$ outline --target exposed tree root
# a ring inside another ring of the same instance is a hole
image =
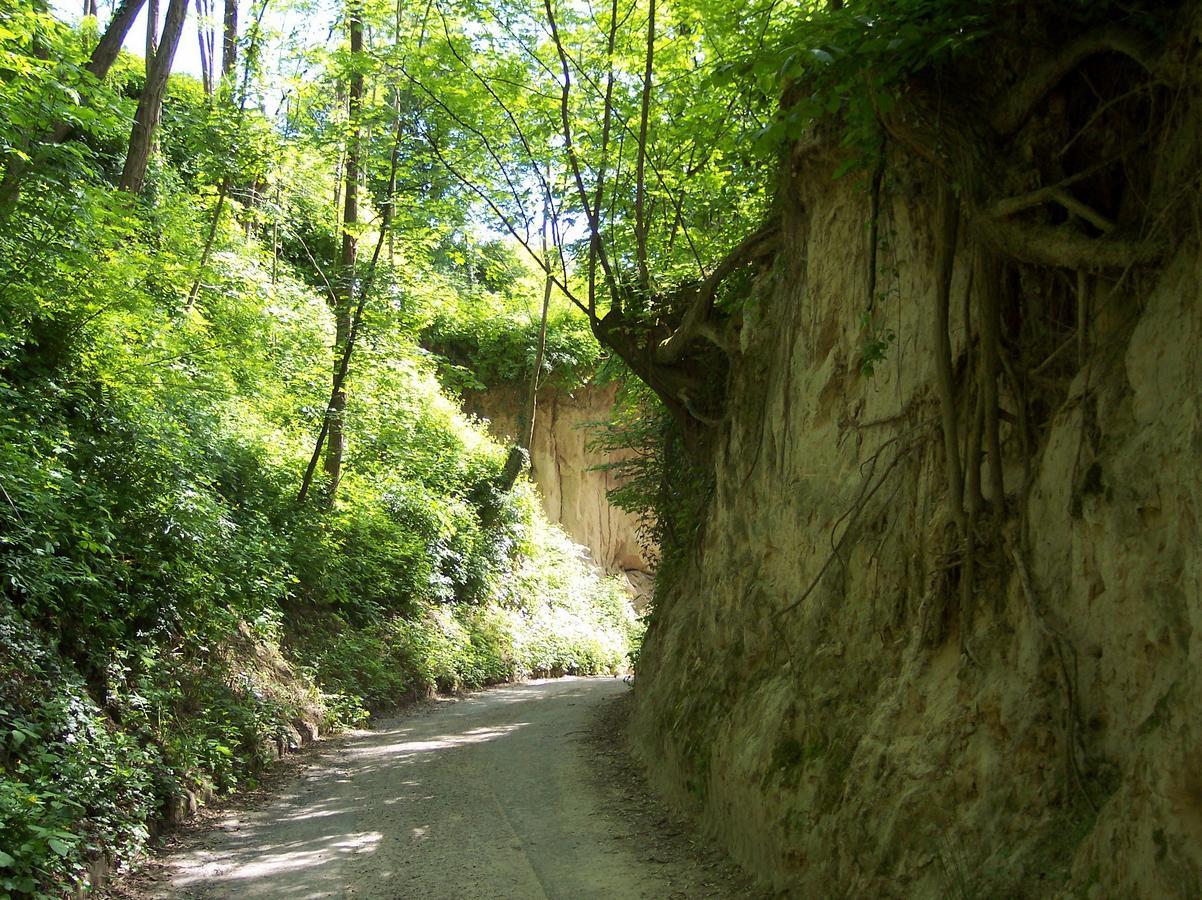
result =
[[[1129,57],[1151,73],[1157,67],[1158,55],[1155,49],[1139,35],[1128,28],[1109,26],[1082,35],[1066,44],[1055,54],[1037,66],[1001,99],[991,120],[992,129],[999,135],[1007,136],[1016,132],[1033,114],[1037,106],[1056,85],[1088,58],[1105,53],[1114,53]]]
[[[980,487],[981,450],[984,414],[983,392],[977,390],[975,407],[968,423],[965,458],[966,464],[964,526],[961,536],[962,550],[960,573],[960,639],[961,651],[971,658],[969,647],[974,613],[974,591],[976,583],[975,558],[977,523],[982,501]]]
[[[1076,786],[1094,813],[1098,811],[1098,806],[1086,788],[1080,757],[1084,755],[1080,742],[1079,717],[1075,678],[1076,666],[1076,651],[1068,638],[1052,627],[1041,612],[1026,562],[1020,548],[1013,541],[1007,541],[1029,612],[1039,632],[1051,646],[1057,661],[1059,678],[1064,702],[1063,717],[1066,775]]]
[[[883,178],[887,161],[884,142],[882,142],[876,166],[873,172],[870,185],[870,213],[868,247],[866,310],[870,313],[874,308],[876,297],[880,219],[880,206]]]
[[[984,128],[976,119],[954,118],[940,101],[917,91],[878,117],[886,133],[920,158],[933,164],[945,180],[957,184],[967,226],[976,238],[1003,256],[1026,263],[1078,270],[1118,269],[1157,262],[1167,250],[1163,242],[1142,237],[1138,223],[1129,223],[1127,228],[1068,191],[1069,186],[1093,176],[1121,159],[1096,164],[1051,184],[1017,196],[996,198],[993,193],[1029,168],[1019,151],[1007,144],[1032,116],[1050,92],[1089,58],[1108,53],[1128,57],[1155,77],[1163,65],[1148,40],[1128,29],[1107,27],[1076,38],[1034,69],[1001,97],[981,102],[996,109]],[[1035,221],[1015,221],[1014,214],[1053,203],[1102,234],[1098,237],[1070,224],[1053,225]]]
[[[936,291],[934,315],[932,321],[942,428],[948,476],[949,499],[952,515],[962,539],[966,533],[966,522],[963,509],[964,479],[959,450],[955,387],[950,338],[948,327],[951,286],[957,237],[958,207],[951,188],[945,184],[941,184],[935,251],[936,261]]]
[[[999,411],[997,385],[999,373],[1000,341],[1000,314],[1001,268],[996,259],[987,251],[982,249],[977,252],[981,356],[981,395],[983,403],[983,429],[984,451],[989,458],[990,494],[1000,513],[1005,508],[1005,489],[999,430]]]
[[[1090,237],[1071,225],[1057,226],[997,219],[984,214],[972,218],[971,227],[974,234],[999,252],[1021,262],[1076,270],[1121,269],[1134,265],[1151,264],[1162,258],[1167,249],[1162,242],[1142,239],[1127,240],[1111,237]]]
[[[679,326],[655,348],[653,360],[660,365],[670,365],[678,363],[683,359],[690,343],[700,337],[707,337],[724,351],[728,349],[725,343],[714,339],[712,329],[705,327],[710,324],[717,292],[723,281],[741,268],[759,259],[769,257],[776,251],[779,235],[779,223],[770,221],[745,239],[726,256],[702,282],[690,289],[689,305]]]
[[[901,461],[914,449],[921,444],[922,440],[914,441],[898,450],[880,476],[874,479],[875,469],[882,452],[905,437],[925,426],[921,424],[887,441],[867,460],[862,464],[861,469],[867,469],[860,493],[855,500],[836,521],[832,528],[832,548],[819,570],[806,588],[796,599],[771,614],[774,621],[800,607],[820,584],[834,562],[841,559],[840,554],[869,502],[878,492]],[[838,539],[834,539],[834,532],[844,520],[846,525]]]

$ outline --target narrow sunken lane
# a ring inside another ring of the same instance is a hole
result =
[[[454,701],[442,701],[353,736],[339,747],[324,752],[304,775],[260,809],[227,815],[213,830],[197,835],[167,861],[163,880],[149,892],[151,897],[390,898],[653,898],[722,896],[688,860],[643,851],[636,821],[619,815],[591,770],[592,756],[586,737],[598,705],[630,688],[614,678],[567,678],[500,687]]]

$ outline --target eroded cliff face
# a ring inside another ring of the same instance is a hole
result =
[[[1016,414],[1002,420],[1006,493],[1027,512],[981,521],[971,609],[957,602],[962,563],[948,509],[930,313],[934,303],[934,187],[903,165],[894,169],[888,206],[895,291],[872,315],[897,336],[871,377],[863,373],[867,196],[854,185],[831,177],[836,158],[809,157],[785,188],[783,250],[747,307],[712,463],[716,485],[700,536],[661,590],[638,670],[635,739],[658,784],[696,812],[740,861],[796,897],[1202,897],[1202,469],[1202,268],[1195,234],[1156,269],[1131,277],[1089,275],[1086,352],[1077,372],[1050,386],[1028,370],[1024,389],[1046,400],[1038,430],[1024,436]],[[953,278],[952,351],[960,361],[977,326],[957,308],[969,288],[968,253],[960,253]],[[1016,413],[1018,400],[1004,393],[1001,408]],[[1064,354],[1079,352],[1070,328]]]
[[[615,385],[584,385],[570,392],[553,387],[540,390],[531,450],[533,479],[539,488],[548,518],[562,526],[572,539],[588,549],[594,562],[609,573],[626,575],[637,597],[648,596],[651,584],[651,566],[639,542],[636,518],[609,503],[606,492],[615,487],[614,473],[594,468],[610,461],[606,454],[588,449],[595,429],[608,422],[615,398]],[[465,401],[465,410],[488,421],[490,430],[500,439],[513,443],[517,432],[517,418],[524,398],[517,389],[502,387],[471,395]]]

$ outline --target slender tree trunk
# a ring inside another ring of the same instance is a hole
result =
[[[342,212],[342,193],[345,152],[345,148],[340,144],[338,148],[335,162],[334,181],[335,192],[334,197],[334,214],[336,223],[341,220]],[[345,98],[342,85],[339,80],[335,85],[335,95],[337,103],[337,115],[343,115],[345,111]]]
[[[245,227],[245,236],[249,241],[257,220],[257,214],[262,205],[267,194],[267,185],[263,175],[256,175],[250,186],[249,197],[246,210]]]
[[[343,230],[337,293],[338,302],[335,309],[335,371],[324,469],[329,479],[329,497],[332,502],[340,481],[345,443],[343,420],[346,403],[346,392],[339,371],[351,331],[351,306],[355,291],[355,267],[357,254],[358,188],[360,161],[360,110],[363,94],[363,74],[358,70],[363,54],[363,24],[360,0],[349,0],[347,11],[351,58],[353,67],[348,86],[348,113],[350,121],[350,137],[346,153],[343,207]]]
[[[534,364],[531,374],[526,404],[520,422],[521,432],[518,436],[519,445],[527,452],[531,472],[533,473],[533,444],[537,411],[537,393],[542,364],[545,352],[550,300],[553,286],[552,265],[549,250],[548,231],[551,214],[549,195],[544,200],[543,216],[541,226],[541,248],[545,273],[544,291],[539,334]],[[551,179],[550,166],[548,164],[545,182],[550,185]]]
[[[224,19],[221,74],[224,78],[234,71],[237,54],[238,22],[239,5],[237,0],[225,0],[224,7]]]
[[[159,0],[148,0],[144,66],[147,79],[149,79],[152,71],[154,58],[157,54],[160,23],[160,7]],[[152,144],[151,153],[157,150],[158,143],[156,139]]]
[[[212,97],[214,92],[214,66],[215,44],[213,35],[212,14],[212,0],[196,0],[198,41],[201,66],[201,77],[203,88],[207,97]]]
[[[198,267],[197,274],[192,285],[186,305],[187,310],[191,308],[197,300],[204,276],[214,243],[219,224],[220,218],[231,183],[231,178],[227,175],[222,181],[207,235]]]
[[[217,200],[195,278],[186,305],[186,309],[191,309],[197,299],[215,241],[222,211],[228,196],[233,188],[232,175],[226,174],[221,183]],[[250,33],[250,45],[246,58],[243,75],[236,99],[236,133],[241,136],[244,119],[251,75],[252,60],[256,58],[258,42],[261,35],[261,22],[267,6],[267,0],[262,0]],[[273,284],[275,281],[275,267],[273,263]]]
[[[393,88],[394,130],[399,136],[401,128],[401,76],[398,72]],[[401,43],[403,10],[403,0],[396,0],[394,11],[393,41],[394,47],[400,47]],[[395,265],[395,253],[394,230],[390,228],[388,236],[388,257],[390,265]],[[424,32],[419,36],[418,47],[420,51],[424,38]]]
[[[187,0],[170,0],[166,14],[161,43],[138,104],[126,159],[119,185],[121,190],[136,194],[140,193],[143,186],[152,144],[161,113],[162,100],[187,11]]]
[[[117,8],[104,34],[94,50],[86,67],[99,81],[104,78],[119,54],[121,47],[145,0],[123,0]]]
[[[607,50],[609,65],[603,115],[601,165],[596,177],[595,200],[591,202],[584,181],[582,166],[576,150],[570,116],[571,70],[568,53],[561,36],[551,0],[543,0],[551,38],[559,60],[562,77],[560,96],[560,117],[565,153],[576,189],[589,226],[590,238],[588,268],[587,312],[592,323],[599,322],[596,312],[596,267],[600,264],[613,309],[621,311],[621,294],[601,232],[601,216],[605,168],[613,107],[612,98],[615,75],[613,58],[618,25],[617,0],[613,0]]]
[[[279,227],[281,192],[281,185],[277,182],[274,201],[272,238],[273,254],[272,277],[272,285],[276,284],[278,280],[278,268],[280,244],[279,243]]]
[[[148,0],[148,7],[145,48],[145,57],[146,73],[148,78],[151,70],[153,59],[157,52],[160,11],[159,0]]]
[[[103,80],[119,55],[121,48],[146,0],[123,0],[116,10],[104,34],[93,51],[86,68],[98,81]],[[55,127],[50,139],[50,143],[61,143],[70,135],[73,126],[67,123],[61,123]]]
[[[335,222],[341,221],[342,213],[342,199],[343,171],[344,157],[342,148],[340,147],[337,153],[334,172],[335,191],[333,201],[333,206]]]
[[[357,299],[353,313],[350,317],[350,326],[346,343],[336,364],[330,400],[297,496],[298,502],[304,503],[311,487],[322,449],[330,432],[336,398],[342,392],[349,370],[349,365],[363,316],[364,309],[371,290],[380,255],[394,218],[397,175],[401,136],[401,125],[398,121],[390,158],[390,168],[386,199],[383,207],[381,224],[374,250],[362,283],[358,286]]]
[[[641,102],[640,124],[636,168],[635,232],[636,242],[636,256],[639,280],[642,288],[647,289],[650,283],[647,248],[648,223],[645,208],[645,168],[649,123],[649,116],[654,60],[656,0],[649,0],[648,25],[646,44],[645,66]]]
[[[96,0],[84,0],[83,16],[92,16],[94,17],[98,15],[98,10]]]
[[[545,277],[543,300],[538,341],[533,369],[531,373],[523,432],[519,437],[523,448],[528,453],[531,472],[533,472],[533,446],[537,409],[537,394],[545,350],[548,325],[549,305],[552,292],[553,281],[548,267],[548,273]]]

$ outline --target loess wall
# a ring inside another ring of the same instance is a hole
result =
[[[664,579],[640,661],[633,733],[658,785],[696,813],[741,862],[793,897],[1197,897],[1202,895],[1202,429],[1202,273],[1196,236],[1185,237],[1159,268],[1130,279],[1088,276],[1088,350],[1082,365],[1055,385],[1026,378],[1041,418],[1024,465],[1014,395],[1001,397],[1010,515],[981,522],[971,609],[958,603],[962,559],[948,511],[933,349],[935,187],[893,159],[888,177],[888,295],[873,313],[872,335],[864,329],[868,197],[852,180],[831,178],[838,160],[820,150],[796,167],[783,190],[783,245],[773,271],[762,276],[747,307],[728,387],[727,415],[710,456],[716,484],[698,540]],[[976,324],[959,309],[970,278],[963,238],[952,281],[952,344],[960,364]],[[860,371],[865,342],[888,329],[896,335],[872,376]],[[1013,287],[1031,309],[1040,303],[1035,276]],[[1014,509],[1027,497],[1026,520]]]
[[[559,524],[575,542],[587,548],[594,562],[609,573],[624,574],[639,597],[650,593],[651,565],[639,543],[636,518],[609,503],[606,492],[616,486],[614,473],[595,469],[609,460],[605,454],[588,449],[595,428],[608,422],[615,401],[616,385],[585,385],[570,391],[551,386],[540,391],[531,451],[534,482],[538,485],[548,519]],[[500,387],[467,397],[465,410],[488,421],[490,430],[501,440],[512,442],[516,438],[518,413],[525,398],[514,388]]]

